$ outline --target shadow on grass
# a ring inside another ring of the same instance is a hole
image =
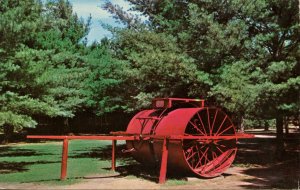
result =
[[[294,140],[286,142],[287,153],[283,162],[280,162],[275,159],[275,139],[242,139],[238,145],[239,149],[234,164],[236,166],[247,167],[242,172],[248,176],[252,176],[252,178],[243,178],[238,180],[240,180],[248,183],[240,185],[241,188],[248,188],[252,189],[263,188],[297,188],[299,177],[300,179],[300,144],[296,137],[296,141]],[[132,176],[154,182],[158,182],[160,168],[158,163],[156,166],[150,167],[140,164],[133,159],[130,153],[122,153],[121,149],[126,149],[126,145],[118,145],[116,150],[117,166],[116,170],[118,174],[105,173],[95,174],[94,176],[84,177],[85,174],[80,173],[75,177],[70,177],[64,182],[59,182],[59,184],[68,184],[80,179],[122,178]],[[99,160],[111,161],[111,145],[101,147],[75,150],[70,151],[69,158],[95,158]],[[8,160],[5,162],[0,162],[0,173],[11,172],[25,172],[28,165],[54,163],[58,163],[61,161],[51,162],[46,161],[28,162],[11,162]],[[33,156],[44,155],[40,152],[28,149],[22,149],[6,147],[0,147],[0,157],[9,156],[13,157],[24,156]],[[167,180],[174,180],[187,181],[187,177],[196,177],[189,174],[188,175],[180,172],[174,172],[168,169]],[[58,176],[55,178],[48,176],[46,176],[53,179],[37,179],[32,182],[56,182],[60,181]],[[103,169],[108,171],[112,169],[106,164]],[[225,173],[223,176],[230,175]]]
[[[298,188],[298,184],[300,181],[300,137],[292,140],[285,140],[285,147],[286,151],[283,158],[281,159],[282,161],[277,160],[275,154],[276,139],[256,139],[241,141],[236,159],[234,165],[238,166],[242,166],[247,163],[249,164],[243,173],[254,178],[243,179],[243,181],[248,183],[245,185],[241,185],[241,187],[246,188],[252,189],[265,188],[294,189]]]
[[[29,169],[28,170],[27,166],[37,164],[42,164],[57,163],[61,163],[58,161],[44,161],[26,162],[11,162],[3,161],[5,162],[0,162],[0,174],[6,174],[20,172],[28,171]]]
[[[157,183],[159,179],[160,166],[153,166],[155,167],[147,166],[143,165],[139,163],[135,163],[137,164],[132,164],[128,165],[120,166],[116,168],[116,171],[120,173],[120,175],[125,177],[128,176],[134,176],[138,178],[145,179]],[[169,180],[178,180],[187,181],[188,177],[196,177],[189,174],[185,174],[177,171],[177,172],[168,169],[167,178]]]
[[[287,189],[297,189],[300,178],[300,167],[299,160],[291,160],[286,162],[285,162],[274,165],[269,167],[261,168],[254,168],[246,170],[244,173],[251,176],[255,176],[255,178],[253,179],[246,179],[243,181],[245,181],[251,184],[249,185],[244,185],[241,187],[254,189],[261,188],[266,188]]]
[[[56,178],[42,179],[38,180],[26,181],[26,183],[32,183],[49,182],[54,184],[52,185],[66,185],[74,183],[72,182],[78,180],[87,179],[91,180],[96,179],[97,181],[97,179],[114,178],[122,178],[124,177],[120,174],[104,174],[106,175],[98,176],[92,176],[84,177],[80,176],[72,177],[67,177],[66,180],[61,180],[60,178]]]
[[[50,153],[38,153],[37,151],[30,149],[19,148],[8,146],[3,146],[5,147],[0,147],[0,158],[6,157],[10,157],[10,159],[5,159],[8,161],[0,161],[0,174],[6,174],[20,172],[28,171],[29,169],[26,167],[28,166],[36,164],[42,164],[57,163],[60,161],[15,161],[19,159],[16,157],[28,157],[35,156],[54,155]]]
[[[123,145],[118,145],[116,149],[116,157],[118,164],[115,171],[119,173],[119,175],[111,177],[116,177],[120,178],[121,177],[134,176],[138,178],[146,179],[146,180],[154,182],[158,182],[160,167],[159,163],[155,166],[146,166],[137,162],[132,157],[130,153],[122,153],[121,149],[122,150],[127,148],[125,144]],[[90,151],[73,151],[73,154],[68,157],[70,158],[97,158],[100,160],[106,160],[111,161],[112,153],[112,145],[107,146],[98,148],[91,149]],[[183,180],[187,181],[187,175],[183,174],[179,172],[169,172],[169,169],[167,179]],[[112,168],[102,168],[108,171]],[[104,178],[101,176],[99,177],[92,177],[95,178]]]
[[[275,139],[242,139],[244,140],[239,140],[238,149],[236,157],[234,163],[234,165],[239,166],[244,164],[257,165],[264,166],[276,162],[275,156],[275,146],[276,142]]]
[[[96,148],[89,149],[88,151],[84,150],[76,150],[71,152],[73,153],[69,155],[69,158],[96,158],[100,160],[108,160],[110,161],[112,157],[112,147],[111,145],[107,145],[107,146]],[[123,164],[127,164],[136,163],[131,156],[131,154],[129,153],[122,153],[122,150],[127,148],[125,144],[122,145],[117,145],[115,155],[116,153],[116,158],[118,162],[120,162],[123,166]]]
[[[0,147],[0,157],[20,157],[27,156],[25,157],[33,156],[50,155],[54,155],[51,153],[39,153],[36,151],[31,149],[19,148],[12,147],[8,146],[3,146],[5,147]]]

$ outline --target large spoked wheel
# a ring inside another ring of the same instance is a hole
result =
[[[222,139],[194,140],[183,140],[183,148],[185,159],[192,171],[199,176],[208,178],[215,177],[223,173],[226,169],[230,167],[235,157],[237,150],[237,138],[231,139]],[[211,136],[215,137],[230,136],[235,136],[235,130],[234,126],[232,122],[229,118],[224,112],[217,108],[203,108],[194,115],[189,122],[186,128],[185,133],[187,135]]]

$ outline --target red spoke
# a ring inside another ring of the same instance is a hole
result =
[[[199,157],[199,160],[197,164],[194,168],[198,168],[202,167],[204,165],[202,165],[199,167],[198,166],[201,162],[203,158],[203,156],[204,158],[206,153],[209,149],[209,148],[208,146],[204,152],[201,151],[202,155],[200,159]],[[206,162],[206,160],[204,164],[205,166]]]
[[[218,136],[223,134],[223,133],[227,131],[231,128],[233,128],[233,125],[230,125],[229,127],[225,129],[221,132],[218,134],[217,133]]]
[[[217,109],[215,114],[212,126],[212,131],[213,131],[216,118],[219,110]]]
[[[200,151],[202,155],[201,158],[202,158],[202,156],[206,153],[204,153],[200,150],[205,147],[205,143],[204,146],[203,144],[199,150],[199,147],[198,146],[196,147],[198,151]],[[200,161],[200,156],[198,153],[199,159],[199,161],[195,167],[196,169],[198,165],[200,162],[201,164],[202,159]],[[209,148],[208,146],[206,150],[204,151],[206,152],[208,148],[209,150]]]
[[[208,166],[209,160],[207,157],[207,155],[206,153],[204,159],[205,157],[205,161],[203,169],[204,173],[206,173],[208,172],[205,172],[205,168]]]
[[[192,158],[197,152],[193,152],[187,159],[188,160]]]
[[[201,157],[199,153],[200,151],[202,154],[204,153],[200,150],[199,149],[197,145],[196,148],[198,152],[198,158],[199,156],[198,162],[195,167],[196,169],[201,162],[200,157]]]
[[[223,155],[224,152],[217,146],[216,147]]]
[[[190,152],[193,152],[193,148],[196,146],[194,145],[192,146],[185,151],[188,152],[187,158],[188,157],[190,157],[188,156],[193,153]]]
[[[224,123],[227,118],[227,116],[226,114],[220,126],[215,134],[216,135],[217,135],[219,131],[222,127]]]
[[[210,136],[212,135],[212,132],[210,124],[210,117],[208,108],[206,108],[207,112],[207,117],[209,130]]]
[[[206,153],[207,152],[209,148],[207,147],[206,149],[199,160],[202,161],[203,158]]]
[[[191,150],[191,151],[187,156],[187,160],[188,160],[194,156],[194,155],[198,152],[193,150],[195,146],[196,148],[197,146],[198,145],[194,145],[190,148],[186,150]]]
[[[184,151],[186,152],[190,152],[193,147],[194,146],[192,146],[188,148]]]
[[[235,132],[234,126],[226,113],[222,112],[222,110],[215,108],[211,108],[205,107],[195,112],[197,113],[188,122],[187,128],[185,134],[199,136],[199,139],[183,140],[183,149],[187,163],[191,167],[194,172],[200,176],[205,177],[214,177],[221,174],[226,169],[231,165],[235,156],[236,141],[230,138],[231,135],[234,136]],[[213,139],[217,137],[221,138]]]
[[[205,136],[205,135],[193,122],[189,121],[189,122],[194,128],[195,129],[203,135]]]
[[[204,148],[206,144],[201,144],[201,145],[200,149]]]
[[[206,167],[209,160],[208,160],[207,156],[207,152],[204,153],[205,162],[204,167]],[[206,148],[209,149],[209,148],[210,147]]]
[[[205,136],[207,136],[207,135],[204,124],[203,123],[202,119],[199,114],[197,111],[197,113],[198,117],[201,123],[201,125],[204,130]]]

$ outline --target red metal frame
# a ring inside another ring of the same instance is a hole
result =
[[[184,135],[176,135],[162,136],[152,135],[128,134],[125,132],[115,132],[112,134],[123,134],[123,136],[104,135],[90,136],[54,136],[34,135],[30,135],[26,138],[33,139],[46,139],[59,140],[63,140],[62,158],[61,167],[61,175],[60,179],[62,180],[66,179],[67,173],[68,146],[69,139],[70,140],[112,140],[112,163],[111,169],[115,171],[116,163],[116,148],[117,140],[141,140],[158,139],[163,140],[162,155],[161,166],[160,170],[159,183],[164,183],[166,180],[167,169],[168,151],[168,145],[170,140],[181,140],[192,139],[200,141],[228,139],[254,138],[254,135],[250,134],[239,134],[228,136],[217,136],[219,137],[211,136],[206,136]]]
[[[173,106],[173,102],[193,103],[196,104],[197,107],[204,107],[204,104],[205,100],[203,99],[194,99],[178,98],[156,98],[152,100],[152,106],[154,109],[161,108],[171,108]],[[164,105],[162,106],[157,106],[156,103],[158,101],[163,101],[164,103]]]
[[[235,140],[243,138],[253,138],[255,135],[247,134],[240,134],[236,133],[233,125],[229,118],[228,118],[230,125],[223,127],[224,122],[227,120],[227,115],[223,113],[225,119],[219,120],[221,124],[220,124],[217,130],[213,131],[217,117],[222,113],[217,109],[205,108],[203,99],[166,98],[165,98],[157,98],[152,101],[153,110],[145,110],[137,114],[128,125],[127,132],[112,132],[108,135],[80,136],[45,136],[41,135],[35,136],[30,135],[26,138],[35,139],[50,139],[63,140],[61,171],[61,180],[65,179],[67,175],[68,144],[69,140],[81,139],[82,140],[112,140],[112,158],[111,169],[115,171],[116,165],[116,150],[117,140],[123,140],[130,141],[133,143],[150,140],[163,141],[162,144],[159,183],[164,183],[166,180],[168,161],[168,155],[170,165],[174,164],[172,158],[178,158],[176,154],[174,157],[174,150],[171,152],[168,151],[168,146],[172,146],[175,141],[180,141],[182,142],[192,140],[200,142],[200,146],[192,146],[186,150],[186,161],[188,161],[193,155],[198,154],[199,159],[197,164],[191,163],[192,167],[196,170],[198,166],[202,167],[201,163],[204,158],[204,169],[208,170],[207,165],[209,159],[206,153],[208,149],[202,148],[202,144],[208,144],[212,142],[216,144],[223,140]],[[229,149],[226,154],[220,148],[221,155],[217,158],[216,152],[212,151],[210,155],[211,157],[219,162],[225,160],[223,165],[219,165],[219,167],[215,167],[216,171],[212,174],[208,174],[204,177],[211,177],[224,169],[229,167],[234,158],[237,148]],[[180,109],[172,111],[177,113],[176,117],[173,116],[159,128],[164,130],[163,134],[161,129],[159,134],[156,130],[162,119],[167,119],[166,112],[170,107],[174,106],[174,102],[179,103],[175,106],[181,105],[190,108],[186,110]],[[186,126],[190,126],[192,129],[197,131],[198,135],[186,133],[185,130]],[[209,109],[217,111],[211,113],[214,113],[213,120],[210,119],[210,114]],[[150,114],[157,111],[161,111],[159,115],[154,116]],[[207,113],[203,121],[199,114]],[[194,115],[199,122],[193,121],[191,120]],[[207,129],[205,128],[203,122],[207,119]],[[191,103],[193,108],[186,104],[187,103]],[[199,156],[199,152],[201,152],[203,156]],[[128,152],[136,147],[132,147]],[[227,130],[231,130],[230,134]],[[181,151],[180,147],[177,151]],[[192,150],[196,147],[196,151]],[[234,156],[230,155],[234,152]],[[172,131],[177,129],[177,132]],[[179,134],[178,130],[182,131]],[[149,129],[144,131],[145,128]]]
[[[112,140],[112,164],[111,168],[114,172],[115,171],[116,163],[116,156],[115,151],[116,153],[116,148],[117,140]]]
[[[168,141],[170,141],[166,138],[164,138],[162,150],[162,155],[161,166],[160,171],[159,182],[160,184],[165,183],[166,179],[167,169],[168,151]]]
[[[63,142],[62,155],[61,170],[61,178],[63,181],[66,177],[67,173],[67,167],[68,151],[68,139],[64,139]]]

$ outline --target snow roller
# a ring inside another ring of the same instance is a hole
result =
[[[223,173],[233,163],[237,150],[237,140],[241,138],[253,138],[255,135],[247,134],[237,133],[231,120],[226,113],[219,108],[205,106],[204,100],[200,99],[166,98],[157,98],[152,101],[152,109],[144,110],[136,114],[129,123],[126,131],[111,132],[110,135],[74,135],[70,136],[28,135],[27,138],[36,139],[50,139],[63,140],[61,168],[61,180],[66,179],[67,173],[68,147],[69,140],[74,140],[78,139],[85,140],[112,140],[112,170],[116,170],[116,145],[118,140],[126,140],[127,149],[122,151],[131,153],[134,158],[141,163],[146,165],[155,166],[160,165],[159,183],[164,183],[166,179],[167,169],[171,172],[176,171],[182,174],[191,173],[201,177],[209,178],[217,176]]]
[[[146,137],[139,140],[131,141],[126,142],[128,150],[131,150],[132,156],[138,161],[143,164],[150,165],[154,165],[161,162],[163,145],[162,140],[158,138],[147,138],[147,135],[162,137],[169,137],[168,152],[168,170],[186,173],[192,173],[198,176],[208,178],[214,177],[223,173],[233,163],[237,150],[237,139],[250,137],[245,134],[237,134],[234,126],[228,115],[219,108],[213,107],[206,107],[203,100],[197,99],[161,98],[153,99],[152,105],[152,109],[142,111],[136,114],[131,120],[126,131],[127,134],[138,134],[142,137]]]

